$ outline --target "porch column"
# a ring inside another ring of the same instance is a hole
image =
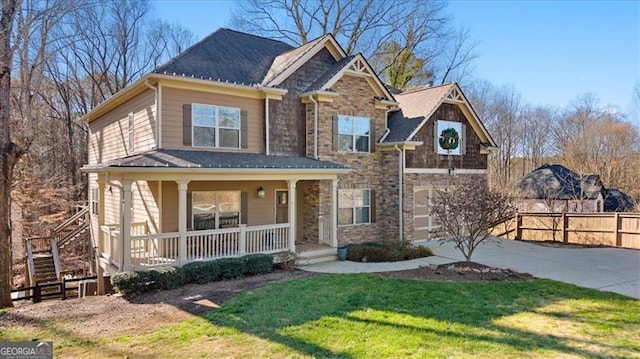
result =
[[[131,189],[133,180],[122,180],[123,207],[121,228],[120,235],[121,239],[120,246],[122,249],[122,264],[121,268],[125,270],[130,270],[132,265],[131,256],[131,232],[132,210],[132,191]]]
[[[337,207],[338,209],[337,200],[337,179],[332,179],[331,182],[331,244],[332,247],[338,247],[337,232]]]
[[[98,233],[97,241],[98,239],[97,248],[94,254],[96,263],[97,285],[97,295],[105,295],[104,280],[104,270],[101,265],[100,260],[101,256],[102,256],[105,238],[101,226],[105,224],[105,193],[106,181],[103,179],[97,179],[98,189],[98,228],[97,235]],[[93,211],[92,207],[89,211]]]
[[[288,180],[288,193],[289,199],[288,207],[289,215],[288,213],[289,223],[289,249],[291,252],[295,252],[296,230],[296,222],[297,224],[296,215],[296,187],[297,179]]]
[[[187,245],[186,241],[187,223],[187,192],[189,180],[177,180],[178,187],[179,193],[179,210],[178,219],[180,239],[179,244],[179,262],[181,266],[187,263]]]

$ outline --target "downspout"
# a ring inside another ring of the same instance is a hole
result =
[[[270,134],[269,119],[269,97],[265,95],[265,151],[266,155],[270,155],[270,147],[269,143],[270,141],[270,137],[269,132]]]
[[[318,102],[313,98],[313,94],[309,96],[310,101],[314,103],[314,158],[317,159],[319,158],[318,153]]]
[[[398,171],[399,179],[399,232],[400,242],[403,242],[403,191],[403,179],[404,171],[405,153],[405,149],[400,149],[398,145],[395,145],[394,148],[401,153],[399,153],[399,167]]]
[[[160,148],[160,138],[161,138],[159,130],[160,129],[159,116],[160,118],[159,101],[159,92],[158,88],[155,87],[150,84],[148,79],[144,81],[146,86],[154,91],[155,98],[156,116],[155,127],[156,143],[155,145],[156,149]]]
[[[393,110],[393,106],[387,106],[387,108],[385,111],[385,131],[383,135],[380,140],[381,142],[384,141],[390,132],[390,130],[388,124],[388,114]]]

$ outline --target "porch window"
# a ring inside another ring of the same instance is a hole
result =
[[[338,118],[338,150],[342,152],[369,152],[370,120],[369,118],[339,115]]]
[[[241,124],[240,115],[240,109],[227,107],[197,104],[193,104],[192,107],[192,142],[193,146],[206,147],[240,148],[240,128]]]
[[[90,210],[92,215],[96,215],[96,217],[99,213],[99,192],[98,188],[92,188],[90,194]]]
[[[223,228],[234,227],[240,224],[241,202],[241,191],[194,191],[192,194],[192,229],[197,230],[216,229]]]
[[[338,223],[341,225],[345,225],[369,223],[371,222],[371,211],[370,190],[366,189],[345,189],[343,190],[339,190],[338,197]]]

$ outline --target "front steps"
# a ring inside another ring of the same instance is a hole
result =
[[[320,249],[311,249],[298,252],[298,265],[302,266],[307,265],[318,263],[329,262],[338,260],[337,253],[337,248],[325,247]]]

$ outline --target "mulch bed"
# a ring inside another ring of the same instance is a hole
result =
[[[462,261],[448,264],[424,266],[416,269],[393,272],[378,273],[381,277],[394,278],[404,278],[424,280],[449,281],[519,281],[536,279],[531,274],[518,272],[508,269],[501,269],[490,267],[474,262],[466,262]]]

